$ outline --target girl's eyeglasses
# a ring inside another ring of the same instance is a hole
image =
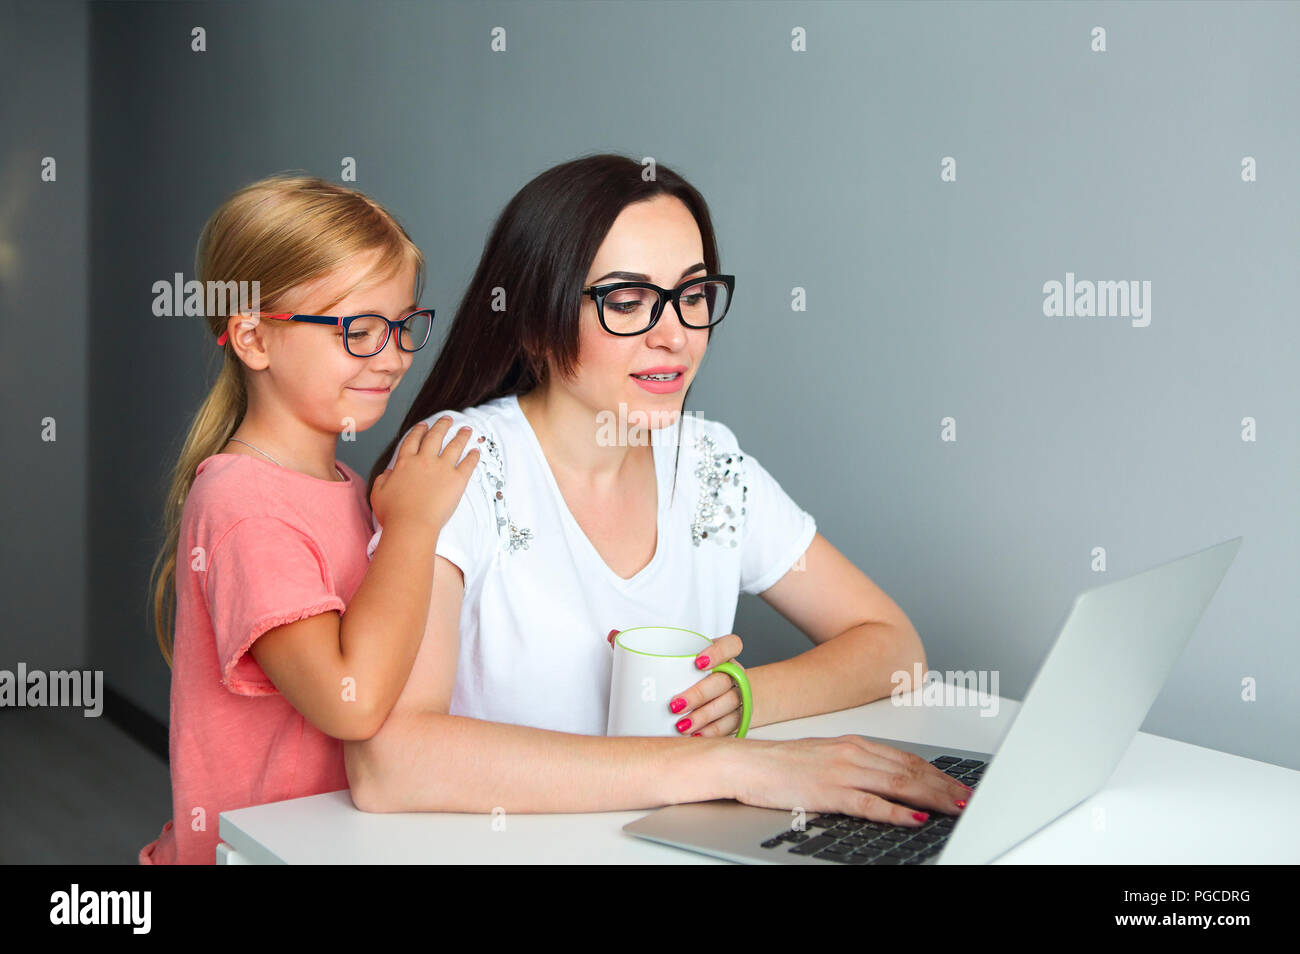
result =
[[[382,352],[391,334],[396,330],[398,347],[403,351],[416,352],[428,342],[435,309],[422,309],[411,313],[401,320],[390,320],[379,314],[364,314],[345,317],[283,313],[274,314],[256,313],[259,317],[331,325],[342,325],[344,345],[349,354],[358,357],[368,357]],[[217,340],[218,346],[224,347],[228,334],[224,330]]]

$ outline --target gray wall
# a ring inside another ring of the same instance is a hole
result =
[[[1238,558],[1143,727],[1148,731],[1300,769],[1287,674],[1299,668],[1297,560],[1297,218],[1300,93],[1294,55],[1300,12],[1296,4],[773,4],[94,4],[91,9],[91,285],[88,455],[90,657],[117,689],[165,720],[169,677],[150,634],[145,591],[166,468],[215,368],[216,350],[195,320],[152,318],[150,284],[191,269],[194,243],[205,217],[233,188],[270,172],[299,167],[337,180],[342,156],[358,159],[358,185],[401,216],[431,262],[427,302],[450,316],[499,209],[526,180],[549,165],[595,150],[654,157],[689,177],[709,199],[738,296],[690,395],[690,407],[722,421],[818,520],[821,531],[902,605],[922,633],[933,669],[1000,669],[1002,694],[1021,698],[1074,593],[1236,535],[1246,537]],[[1080,279],[1151,281],[1152,320],[1044,317],[1042,285],[1070,272]],[[800,652],[808,643],[758,598],[743,598],[736,625],[751,666]],[[26,578],[32,605],[65,607],[63,552],[81,545],[63,503],[23,519],[67,534]],[[340,450],[354,468],[370,465],[433,361],[434,347],[419,356],[384,425]],[[14,436],[20,474],[67,478],[70,468],[30,459],[49,450]],[[40,299],[67,289],[62,268],[31,276]],[[67,395],[22,396],[23,421]],[[207,53],[190,52],[191,27],[207,28]],[[939,181],[942,157],[956,157],[957,182]],[[490,52],[490,30],[506,28],[507,53]],[[56,379],[29,364],[8,381]],[[1092,27],[1106,28],[1108,52],[1090,51]],[[791,52],[791,28],[807,29],[807,53]],[[1241,182],[1242,157],[1258,161],[1258,182]],[[1258,679],[1258,702],[1241,701],[1242,679]],[[806,288],[808,311],[791,311],[792,288]],[[940,440],[942,418],[956,419],[957,442]],[[1258,441],[1241,440],[1242,418],[1258,421]],[[1093,547],[1106,548],[1106,572],[1091,569]]]
[[[3,404],[0,410],[0,445],[3,449],[3,524],[0,528],[0,669],[15,671],[20,662],[35,670],[81,669],[88,666],[86,572],[89,562],[86,543],[88,430],[87,425],[87,248],[89,211],[88,84],[89,14],[84,3],[22,3],[0,0],[0,332],[0,378],[3,382]],[[41,181],[45,158],[54,159],[54,181]],[[44,423],[53,418],[52,441]]]

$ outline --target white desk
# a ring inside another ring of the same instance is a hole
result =
[[[1300,772],[1140,732],[1104,788],[999,858],[996,863],[1217,864],[1300,863]],[[512,814],[504,817],[504,830],[494,830],[492,815],[464,813],[370,814],[356,810],[346,790],[220,813],[218,863],[369,864],[487,863],[724,864],[728,862],[642,840],[620,831],[623,825],[648,813],[643,810],[598,813]],[[826,737],[852,733],[993,752],[1020,705],[1002,698],[996,717],[982,717],[978,708],[896,707],[886,698],[866,706],[758,728],[748,734],[757,740]]]

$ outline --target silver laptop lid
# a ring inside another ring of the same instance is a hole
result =
[[[1244,539],[1238,537],[1123,579],[1094,588],[1077,596],[1053,648],[1041,666],[1011,726],[996,749],[994,760],[936,862],[943,864],[979,864],[989,862],[1097,791],[1110,775],[1140,727]]]

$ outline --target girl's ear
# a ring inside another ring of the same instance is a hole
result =
[[[269,366],[269,357],[263,332],[260,327],[260,317],[255,315],[237,314],[230,317],[227,327],[230,342],[240,360],[251,370],[262,370]]]

